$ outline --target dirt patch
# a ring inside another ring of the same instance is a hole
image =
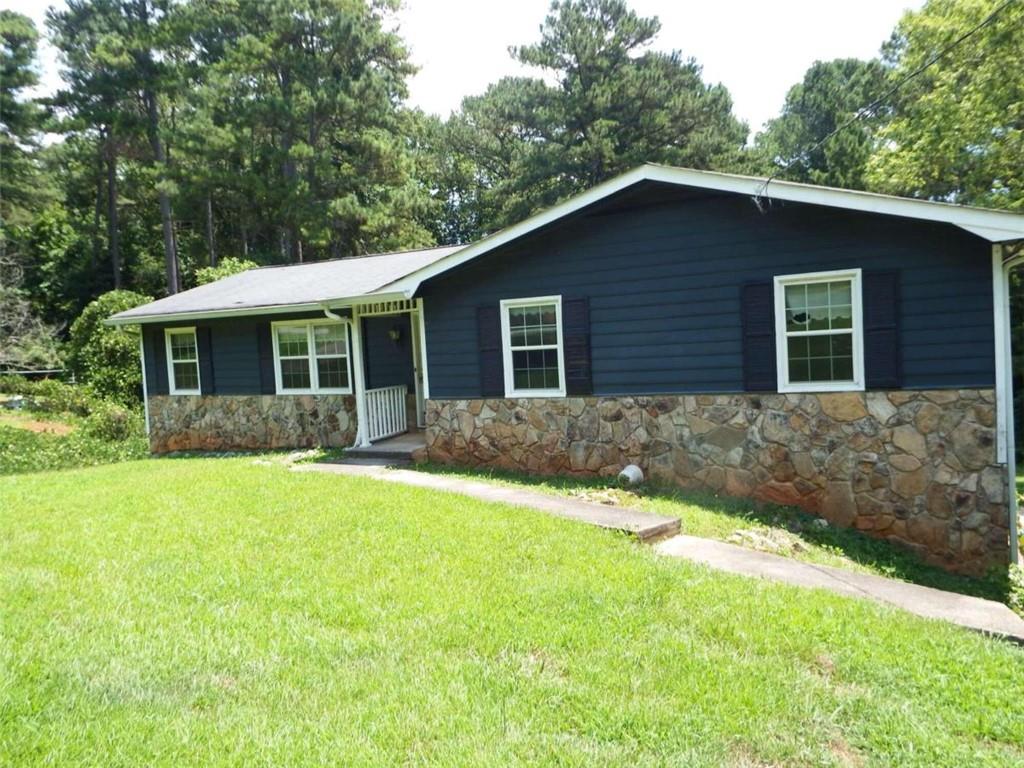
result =
[[[74,430],[74,426],[61,422],[40,420],[27,417],[17,416],[13,416],[9,414],[0,414],[0,425],[3,425],[26,430],[36,433],[44,433],[62,436],[69,434]]]

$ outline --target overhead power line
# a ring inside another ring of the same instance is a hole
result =
[[[908,82],[918,76],[961,44],[994,21],[1004,10],[1019,0],[1005,0],[990,13],[987,17],[931,56],[922,64],[904,76],[883,94],[855,112],[853,116],[836,127],[808,148],[795,156],[782,167],[771,174],[762,184],[755,199],[761,208],[761,199],[766,195],[769,184],[781,174],[789,170],[797,161],[799,157],[809,155],[824,145],[836,135],[855,123],[872,114],[884,104]]]

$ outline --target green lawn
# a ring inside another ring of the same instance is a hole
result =
[[[238,459],[161,459],[88,469],[0,478],[0,764],[95,765],[601,765],[760,766],[875,765],[964,766],[1024,764],[1024,649],[867,602],[728,576],[657,555],[625,537],[524,510],[374,481],[304,473]]]

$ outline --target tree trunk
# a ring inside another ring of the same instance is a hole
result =
[[[106,152],[107,184],[107,207],[108,245],[113,274],[114,289],[121,289],[121,264],[119,246],[118,197],[117,178],[117,156],[114,137],[108,133]]]
[[[243,222],[240,226],[240,232],[242,244],[242,252],[243,258],[248,258],[249,254],[249,243],[248,230],[246,225]]]
[[[212,200],[211,194],[207,192],[205,203],[206,237],[209,261],[210,267],[217,267],[217,257],[215,244],[214,223]]]
[[[104,204],[103,197],[104,165],[104,141],[98,143],[97,162],[95,173],[96,187],[93,217],[91,250],[90,259],[90,276],[93,281],[97,273],[101,245],[100,236],[102,213]]]
[[[148,137],[158,174],[157,187],[162,227],[165,256],[165,266],[168,294],[176,294],[180,288],[171,203],[166,187],[167,158],[159,130],[160,124],[157,95],[153,85],[155,77],[153,56],[149,49],[142,49],[135,52],[135,59],[144,79],[142,97],[146,112]],[[148,29],[150,25],[147,0],[141,0],[137,5],[140,22]]]

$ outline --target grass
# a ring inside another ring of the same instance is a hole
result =
[[[254,464],[253,458],[154,460],[0,480],[0,765],[406,765],[993,766],[1024,764],[1024,649],[868,602],[720,574],[686,562],[660,557],[624,537],[533,512],[420,489]]]
[[[952,574],[940,568],[926,565],[915,555],[852,529],[821,527],[816,518],[795,508],[647,484],[634,489],[618,488],[608,480],[565,476],[540,476],[514,472],[426,464],[417,466],[424,471],[470,477],[506,485],[527,486],[537,491],[636,508],[681,519],[681,533],[721,540],[810,562],[884,576],[955,592],[1009,602],[1010,583],[1005,570],[995,570],[981,579]]]

